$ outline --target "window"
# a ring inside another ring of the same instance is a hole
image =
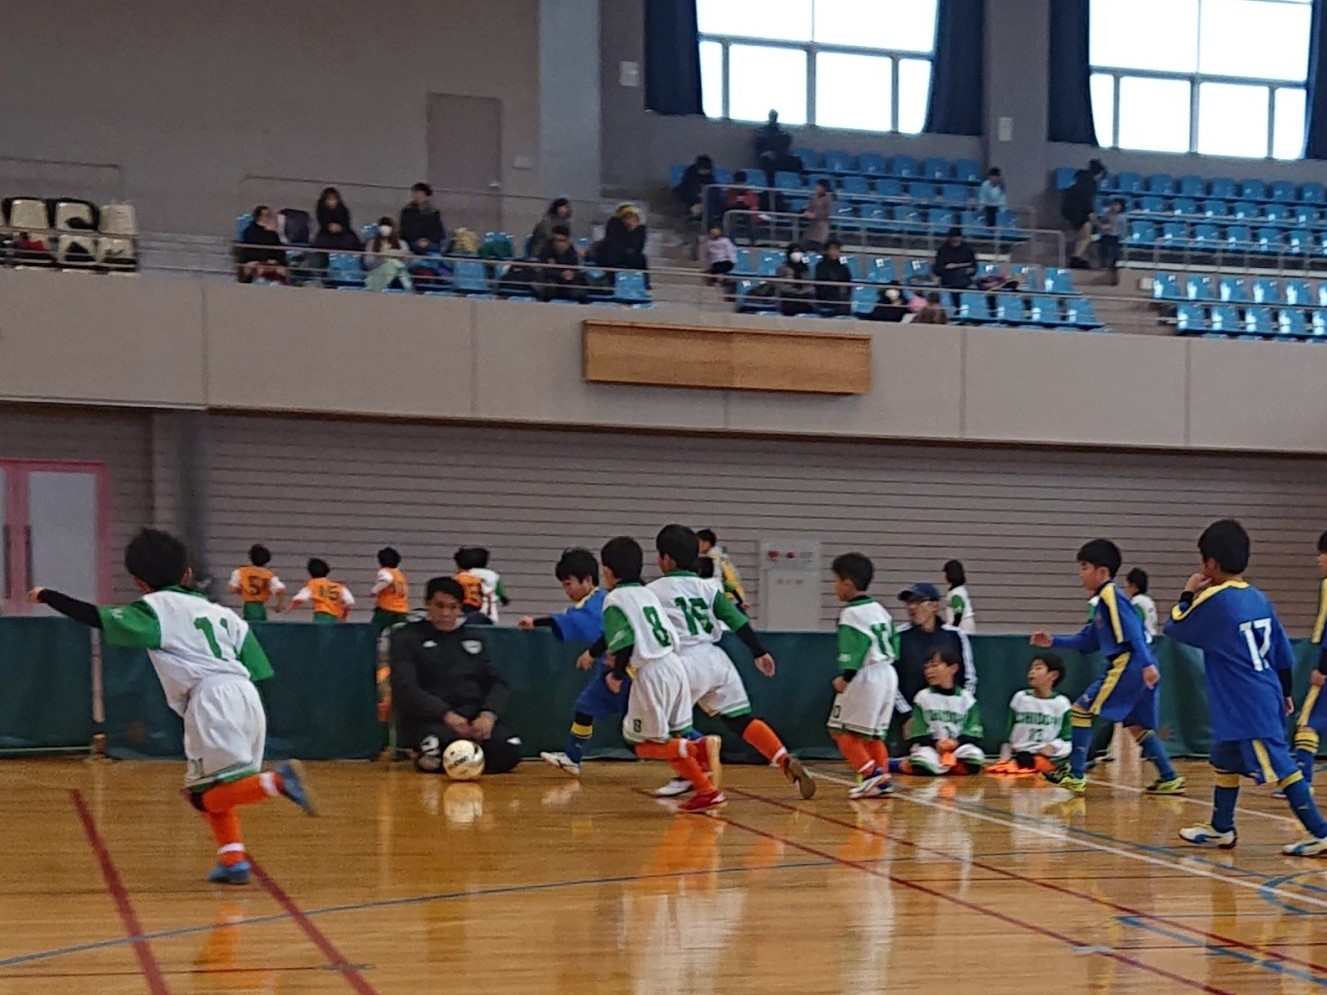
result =
[[[765,120],[770,109],[778,110],[781,123],[863,131],[921,133],[929,101],[935,40],[937,0],[698,0],[700,54],[705,114],[710,117],[756,122]]]
[[[1092,0],[1089,26],[1092,106],[1098,140],[1106,147],[1253,158],[1298,158],[1302,157],[1311,0]]]

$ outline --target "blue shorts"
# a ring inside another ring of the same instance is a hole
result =
[[[1148,688],[1142,678],[1141,669],[1112,666],[1104,675],[1093,682],[1074,704],[1076,708],[1086,711],[1112,722],[1121,722],[1128,726],[1138,726],[1152,731],[1159,725],[1157,688]]]
[[[1218,770],[1250,777],[1258,783],[1276,783],[1300,771],[1283,737],[1259,739],[1232,740],[1213,742],[1210,755],[1210,764]]]
[[[1308,727],[1320,733],[1327,733],[1327,695],[1320,694],[1323,689],[1310,685],[1303,704],[1298,712],[1296,721],[1299,728]]]
[[[596,661],[592,677],[582,690],[575,701],[574,709],[576,713],[590,716],[595,719],[626,715],[628,698],[631,685],[631,678],[624,678],[621,691],[615,694],[609,689],[604,679],[608,670]]]

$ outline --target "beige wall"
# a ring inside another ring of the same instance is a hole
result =
[[[1327,350],[1316,344],[1194,340],[1166,337],[817,321],[736,315],[675,306],[632,312],[631,320],[860,331],[872,335],[872,390],[866,395],[842,398],[584,384],[582,379],[581,320],[607,312],[591,308],[262,287],[150,277],[135,279],[0,270],[0,299],[7,303],[0,334],[0,399],[457,420],[858,438],[1303,453],[1322,453],[1322,426],[1327,423]]]

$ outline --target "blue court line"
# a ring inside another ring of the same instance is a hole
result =
[[[1119,916],[1116,920],[1124,925],[1168,938],[1190,948],[1204,949],[1208,954],[1227,958],[1310,983],[1319,988],[1327,988],[1327,977],[1274,960],[1261,957],[1242,950],[1211,943],[1132,916]]]

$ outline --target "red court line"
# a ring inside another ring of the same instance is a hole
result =
[[[255,876],[277,903],[301,928],[327,959],[331,969],[337,972],[359,995],[378,995],[377,991],[363,976],[358,968],[347,961],[340,951],[303,910],[275,880],[271,878],[258,862],[250,855],[249,859]]]
[[[1235,938],[1186,925],[1112,901],[1056,884],[1049,880],[1032,877],[974,859],[958,858],[951,854],[916,843],[908,839],[883,833],[842,820],[805,809],[771,798],[736,789],[728,789],[733,793],[783,809],[800,813],[830,824],[876,836],[916,850],[952,860],[960,860],[975,869],[986,870],[1006,878],[1078,899],[1131,916],[1163,924],[1170,928],[1187,932],[1216,944],[1260,954],[1274,961],[1304,967],[1320,972],[1327,971],[1327,967]],[[958,805],[943,806],[962,815],[965,809]],[[1013,812],[1003,812],[1010,817],[1017,819]]]
[[[70,789],[70,796],[90,846],[99,865],[106,887],[114,902],[138,960],[141,972],[152,995],[169,995],[161,969],[143,932],[129,896],[103,838],[98,829],[81,791],[77,789]]]
[[[980,905],[872,867],[743,823],[719,814],[718,819],[738,829],[779,842],[805,852],[892,882],[896,884],[977,913],[1055,940],[1074,948],[1088,947],[1087,941],[1078,940],[1053,930]],[[1094,951],[1094,955],[1106,957],[1133,968],[1148,972],[1185,986],[1214,995],[1235,995],[1235,993],[1148,964],[1122,953],[1102,949]],[[760,801],[768,801],[760,796],[734,791]]]

